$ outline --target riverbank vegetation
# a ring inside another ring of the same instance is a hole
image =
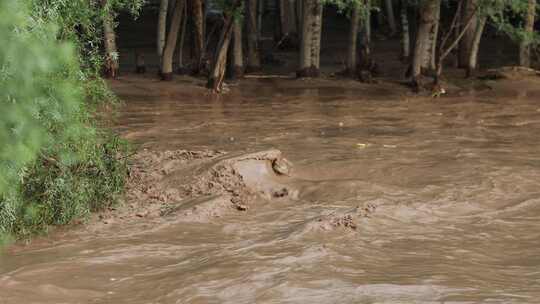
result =
[[[138,8],[138,2],[108,2],[39,0],[9,0],[0,2],[0,39],[3,43],[0,49],[0,93],[2,110],[0,114],[0,221],[0,235],[3,241],[13,237],[24,237],[46,231],[50,225],[66,224],[110,205],[122,191],[127,169],[125,154],[128,148],[123,141],[108,131],[97,126],[94,111],[99,104],[116,102],[100,75],[107,58],[101,51],[103,30],[101,25],[111,11],[128,8],[135,12]]]

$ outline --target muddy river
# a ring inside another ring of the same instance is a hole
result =
[[[261,193],[225,212],[213,212],[213,204],[224,206],[218,195],[205,199],[204,210],[194,215],[192,211],[148,218],[142,216],[121,225],[110,224],[98,229],[79,231],[13,249],[0,258],[0,303],[431,303],[540,303],[540,108],[538,91],[511,90],[511,85],[497,94],[488,92],[451,98],[425,99],[394,93],[387,87],[355,88],[300,85],[284,88],[278,80],[253,80],[220,99],[201,95],[197,89],[185,92],[132,79],[116,82],[115,89],[125,101],[114,128],[147,151],[181,150],[198,151],[221,151],[179,171],[173,168],[163,174],[184,172],[167,182],[169,187],[194,172],[203,173],[216,164],[232,165],[245,184]],[[285,170],[275,168],[275,157],[288,159]]]

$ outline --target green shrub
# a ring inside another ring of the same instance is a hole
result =
[[[66,68],[75,65],[70,46],[58,43],[55,37],[56,30],[53,24],[43,23],[38,27],[32,25],[23,2],[10,0],[0,2],[0,40],[3,44],[0,48],[0,99],[2,110],[0,114],[0,173],[0,193],[5,192],[18,181],[21,168],[26,164],[34,160],[41,146],[51,142],[53,133],[56,138],[69,136],[78,126],[68,123],[79,111],[80,92],[72,81],[53,76],[62,74]],[[50,85],[55,79],[59,81],[52,86]],[[67,128],[56,128],[61,125],[67,126]]]
[[[0,213],[0,218],[11,218],[11,231],[20,236],[27,236],[47,230],[48,225],[61,225],[68,224],[75,219],[87,216],[90,212],[102,210],[114,203],[117,195],[122,192],[127,171],[127,162],[124,156],[127,148],[126,144],[113,135],[103,133],[101,139],[90,140],[86,142],[70,143],[73,155],[78,155],[78,158],[58,158],[58,151],[49,151],[40,157],[26,172],[19,192],[9,198],[9,202]]]
[[[0,105],[0,209],[0,243],[14,236],[21,237],[46,231],[48,226],[67,224],[92,212],[109,206],[122,191],[127,173],[126,155],[127,145],[116,136],[97,127],[93,113],[97,104],[116,100],[99,75],[102,59],[100,54],[101,28],[100,10],[96,8],[97,2],[82,0],[2,0],[0,4]]]

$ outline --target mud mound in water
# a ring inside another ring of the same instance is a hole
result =
[[[328,214],[324,214],[308,223],[307,224],[304,230],[307,231],[329,231],[333,230],[337,228],[343,228],[353,230],[357,230],[359,224],[359,220],[363,218],[369,217],[375,210],[375,206],[371,205],[367,205],[363,207],[358,206],[354,208],[343,211],[334,211]]]
[[[128,201],[144,201],[150,203],[156,203],[168,201],[179,201],[183,198],[182,194],[179,190],[169,187],[163,187],[162,183],[169,174],[179,168],[185,167],[189,164],[205,162],[225,153],[221,151],[191,151],[181,150],[157,152],[153,151],[144,150],[136,153],[132,159],[132,164],[130,172],[130,178],[128,183],[127,196]]]
[[[326,233],[334,231],[349,232],[353,232],[357,231],[361,224],[361,221],[370,217],[376,211],[376,206],[369,203],[363,206],[359,206],[352,208],[329,211],[325,211],[321,215],[311,218],[292,228],[288,234],[287,232],[287,238],[292,238],[294,239],[301,238],[307,234],[316,233]]]
[[[188,221],[207,221],[212,218],[221,216],[227,212],[236,210],[241,211],[248,210],[254,201],[281,199],[287,197],[296,198],[298,192],[287,185],[292,166],[281,154],[279,150],[270,150],[247,154],[229,154],[219,151],[187,151],[183,150],[159,152],[153,152],[145,150],[135,155],[128,190],[127,198],[130,203],[135,204],[135,208],[143,209],[138,215],[139,217],[177,215]]]
[[[288,196],[292,196],[296,197],[296,191],[291,190],[285,183],[291,170],[291,166],[289,162],[283,158],[280,151],[276,150],[270,150],[261,152],[234,156],[226,156],[218,159],[212,163],[210,168],[203,168],[202,172],[197,177],[195,183],[189,185],[185,188],[187,193],[193,196],[222,194],[231,197],[231,201],[238,210],[247,210],[247,206],[253,195],[258,195],[266,199],[280,198]]]

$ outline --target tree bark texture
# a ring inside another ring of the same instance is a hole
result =
[[[167,38],[163,54],[161,70],[161,76],[162,80],[172,80],[173,68],[173,57],[174,53],[178,40],[178,36],[180,28],[182,21],[182,17],[184,9],[184,0],[176,0],[176,4],[173,13],[169,31],[168,32]]]
[[[401,34],[401,58],[403,62],[408,62],[409,60],[411,50],[410,39],[410,35],[408,15],[408,0],[401,0],[400,16],[402,29]]]
[[[118,73],[119,65],[119,56],[117,48],[116,39],[116,33],[115,33],[113,16],[110,11],[107,0],[101,0],[102,7],[105,12],[103,19],[104,38],[105,58],[105,76],[111,78],[116,78]]]
[[[302,33],[300,51],[300,66],[296,76],[301,77],[318,77],[320,73],[320,46],[322,26],[322,18],[323,10],[322,3],[317,0],[302,0],[303,4],[303,12]]]
[[[186,36],[187,27],[188,11],[188,7],[186,3],[184,3],[183,8],[182,19],[181,30],[180,35],[178,41],[178,66],[177,73],[181,75],[183,75],[188,74],[188,70],[185,65],[184,62],[184,51]]]
[[[536,0],[528,0],[527,14],[525,20],[525,27],[524,29],[527,35],[528,36],[532,36],[534,29],[535,18],[536,8]],[[531,64],[530,59],[531,47],[529,39],[532,37],[528,37],[528,38],[521,41],[519,47],[519,62],[520,66],[526,67],[530,67]]]
[[[484,30],[487,19],[487,16],[483,16],[478,18],[478,23],[476,26],[476,31],[474,37],[472,46],[468,63],[467,71],[466,74],[468,78],[474,75],[478,67],[478,63],[477,61],[481,38]]]
[[[256,72],[261,69],[260,56],[259,57],[258,42],[257,17],[258,0],[246,0],[246,13],[245,15],[247,35],[247,66],[246,70],[249,72]]]
[[[464,27],[468,20],[472,18],[472,22],[465,32],[461,40],[459,45],[458,58],[458,67],[463,68],[467,68],[469,59],[471,55],[472,47],[476,30],[476,27],[478,24],[476,13],[477,3],[478,0],[464,0],[465,2],[461,16],[461,25],[460,29]]]
[[[235,78],[239,78],[243,77],[244,71],[244,66],[242,36],[242,25],[239,20],[235,20],[233,27],[234,32],[233,57],[233,73]]]
[[[232,6],[230,7],[230,11],[224,11],[224,21],[219,40],[213,58],[207,83],[207,87],[214,93],[219,93],[222,91],[227,63],[228,52],[229,46],[233,31],[233,26],[235,22],[234,13],[241,5],[241,0],[233,0]]]
[[[419,83],[419,77],[421,76],[423,64],[427,61],[430,56],[430,34],[437,18],[437,9],[440,8],[440,0],[430,0],[428,1],[423,1],[419,9],[419,22],[416,37],[415,47],[412,62],[411,70],[413,86],[417,87]]]
[[[161,0],[159,10],[158,18],[157,37],[157,53],[161,61],[166,40],[167,15],[168,8],[169,4],[169,0]]]
[[[353,4],[351,12],[350,25],[349,35],[347,56],[346,67],[346,74],[351,76],[356,74],[358,54],[358,38],[360,17],[360,13],[359,8],[357,4]]]
[[[193,30],[193,57],[192,70],[193,74],[197,75],[201,72],[203,65],[204,55],[205,57],[204,50],[205,37],[204,28],[204,17],[203,0],[191,0],[191,11]]]
[[[385,0],[385,4],[386,12],[387,19],[390,30],[390,35],[392,36],[396,34],[397,32],[397,28],[394,11],[393,5],[393,1],[391,0]]]

